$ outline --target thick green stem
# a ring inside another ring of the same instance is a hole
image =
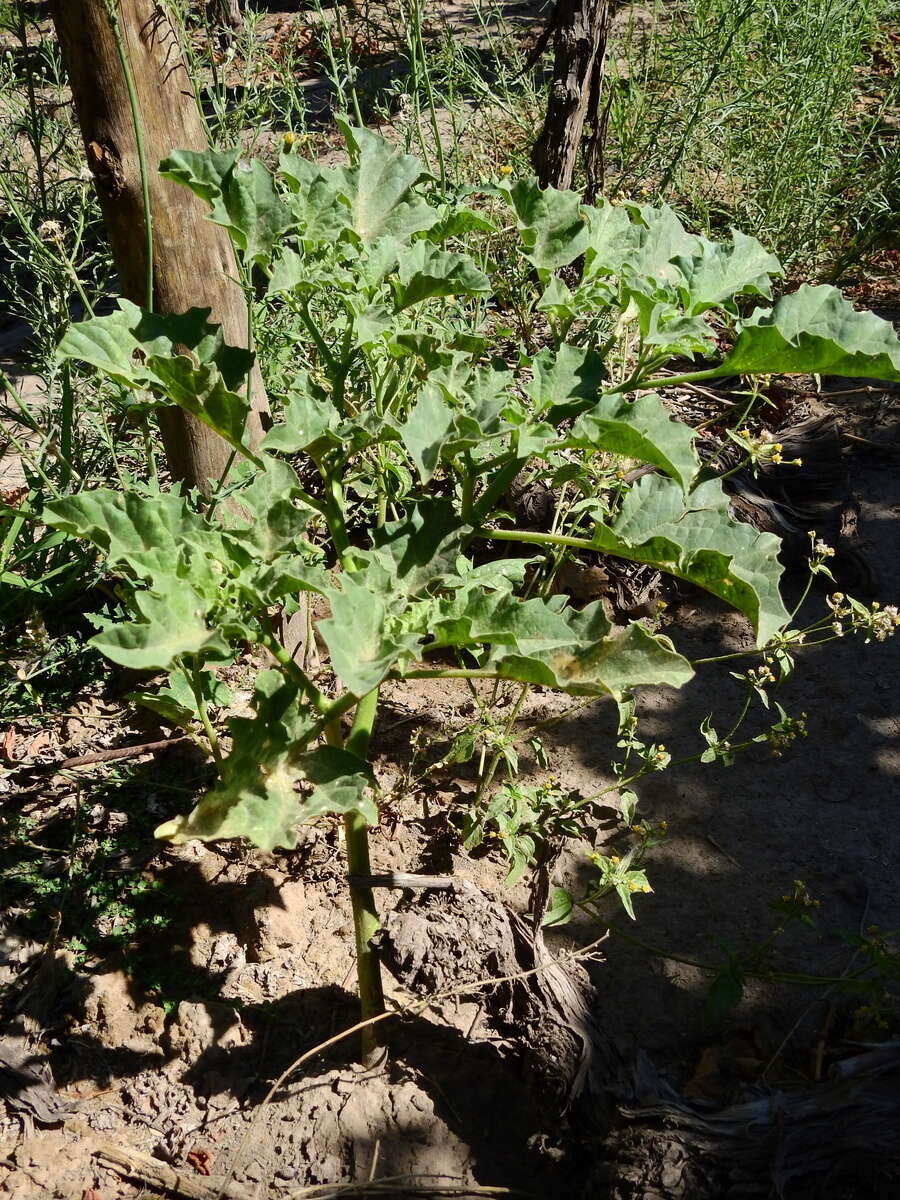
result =
[[[573,537],[565,535],[515,529],[492,529],[479,529],[475,536],[490,540],[503,540],[538,545],[557,546],[565,546],[587,551],[600,549],[593,542],[587,539]]]
[[[677,375],[647,379],[632,377],[621,384],[609,389],[610,392],[628,392],[640,390],[651,390],[664,387],[668,387],[726,377],[737,373],[719,366],[704,370]]]
[[[316,687],[307,675],[271,630],[263,629],[260,635],[260,642],[284,670],[288,676],[302,691],[319,713],[324,714],[329,712],[330,699]]]
[[[337,473],[339,469],[336,463],[333,469],[324,471],[327,488],[325,510],[325,515],[332,541],[344,568],[349,569],[346,560],[350,545],[344,517],[344,496],[342,484]]]
[[[201,671],[199,663],[195,657],[193,666],[184,668],[190,686],[194,695],[197,711],[204,729],[212,756],[217,765],[221,765],[222,757],[221,748],[217,734],[211,723],[203,693]]]
[[[321,336],[319,329],[310,312],[308,300],[302,297],[295,310],[301,318],[322,360],[329,375],[333,377],[339,370],[339,365]]]
[[[370,1020],[384,1013],[384,998],[379,960],[370,943],[380,926],[373,890],[364,886],[350,886],[357,960],[357,981],[363,1020]],[[367,822],[360,812],[350,812],[344,816],[347,863],[350,876],[371,877]],[[358,704],[352,729],[345,748],[362,759],[366,760],[378,703],[378,688],[363,696]],[[381,1055],[383,1043],[379,1025],[372,1024],[362,1030],[362,1058],[365,1065],[372,1065]],[[333,721],[325,730],[326,741],[332,746],[341,746],[343,741],[338,721]]]

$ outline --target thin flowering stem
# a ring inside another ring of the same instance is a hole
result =
[[[854,974],[837,977],[821,976],[792,972],[782,972],[774,969],[766,970],[742,969],[742,974],[747,977],[774,982],[782,982],[813,986],[840,984],[846,984],[870,971],[869,965]],[[709,974],[717,975],[721,974],[726,965],[706,962],[668,951],[637,938],[618,927],[607,924],[610,933],[656,957],[690,966]],[[578,905],[597,917],[590,902],[582,902]]]

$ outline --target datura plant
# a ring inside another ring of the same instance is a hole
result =
[[[45,523],[94,544],[118,577],[128,619],[103,621],[92,643],[115,663],[139,671],[170,673],[168,684],[143,699],[176,723],[205,730],[219,778],[191,812],[158,828],[169,841],[246,838],[264,850],[296,845],[299,825],[328,813],[344,818],[349,875],[369,876],[367,828],[378,820],[379,795],[368,757],[382,681],[423,678],[520,681],[577,695],[623,697],[637,685],[686,684],[694,670],[669,639],[639,620],[614,628],[599,601],[580,608],[546,588],[522,590],[536,564],[589,550],[642,563],[707,590],[744,613],[763,648],[789,624],[779,592],[778,538],[734,520],[714,468],[700,464],[691,428],[672,418],[654,389],[672,382],[800,371],[900,380],[900,345],[889,324],[852,308],[831,286],[805,287],[771,302],[778,260],[740,232],[724,245],[688,232],[670,209],[628,204],[587,206],[575,193],[541,189],[533,179],[441,194],[421,163],[365,129],[344,127],[350,165],[322,166],[285,149],[276,173],[235,153],[176,151],[160,168],[209,204],[209,218],[229,230],[257,300],[296,330],[297,364],[280,398],[280,417],[256,452],[244,440],[251,352],[228,346],[204,309],[163,317],[122,300],[115,312],[71,326],[59,351],[122,386],[139,412],[174,403],[204,421],[234,448],[236,467],[209,499],[136,482],[123,491],[92,489],[46,506]],[[519,256],[549,343],[538,353],[491,357],[502,316],[491,279],[498,254]],[[305,594],[316,593],[334,682],[327,690],[278,643],[273,616]],[[512,528],[504,497],[519,472],[536,464],[551,480],[570,482],[578,497],[546,532]],[[266,649],[274,665],[256,677],[251,716],[233,717],[223,746],[208,712],[219,702],[214,668],[234,660],[250,643]],[[365,1018],[382,1008],[381,981],[370,941],[378,920],[371,891],[353,886],[360,995]],[[625,461],[651,467],[631,487],[621,480]],[[660,374],[676,358],[678,374]]]

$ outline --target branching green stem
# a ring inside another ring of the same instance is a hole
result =
[[[270,629],[262,629],[260,633],[260,643],[279,664],[291,680],[311,702],[316,711],[322,714],[329,712],[331,705],[329,698],[316,688],[307,675]]]
[[[649,390],[726,377],[736,373],[719,366],[704,370],[676,375],[646,379],[639,376],[633,376],[618,385],[609,388],[610,393],[627,392],[642,390]]]
[[[339,365],[324,340],[310,312],[308,300],[304,297],[300,301],[295,310],[301,318],[318,352],[329,375],[333,377],[339,373]]]
[[[844,985],[866,973],[869,968],[867,967],[857,973],[838,977],[820,976],[772,970],[765,971],[749,969],[742,969],[742,974],[748,977],[773,982],[780,982],[811,986]],[[616,926],[609,925],[608,929],[610,933],[656,957],[690,966],[709,974],[716,975],[721,973],[725,964],[708,963],[682,955],[669,952],[635,937]],[[595,915],[590,905],[585,909]]]
[[[498,748],[493,754],[487,768],[480,771],[478,784],[475,798],[473,802],[473,807],[477,808],[483,798],[493,779],[502,756],[502,752]],[[504,738],[508,738],[529,692],[529,687],[528,683],[523,683],[516,701],[511,710],[504,726]]]
[[[201,667],[196,657],[191,667],[184,666],[184,670],[193,694],[198,713],[209,745],[209,749],[217,766],[221,764],[223,760],[219,739],[211,722],[202,689]]]

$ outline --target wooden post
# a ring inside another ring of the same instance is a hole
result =
[[[564,189],[571,187],[585,121],[593,110],[592,120],[596,122],[611,11],[610,0],[557,0],[546,38],[553,37],[554,64],[545,123],[533,149],[532,160],[541,185]]]
[[[212,20],[233,30],[240,28],[242,21],[239,0],[207,0],[207,9]]]
[[[158,163],[175,149],[206,150],[208,141],[174,27],[162,5],[151,0],[112,0],[133,80],[148,173],[153,242],[153,309],[164,314],[181,313],[192,307],[211,307],[211,320],[221,324],[226,341],[234,346],[247,346],[248,312],[231,243],[227,231],[206,219],[206,206],[189,190],[158,175]],[[107,0],[51,0],[51,11],[67,68],[88,162],[95,179],[123,294],[137,304],[146,304],[147,259],[141,170],[131,102]],[[161,411],[160,425],[172,478],[205,491],[225,473],[232,450],[223,440],[197,420],[175,407]],[[247,432],[250,444],[258,444],[268,419],[268,403],[259,370],[255,366],[251,382],[253,407]]]

